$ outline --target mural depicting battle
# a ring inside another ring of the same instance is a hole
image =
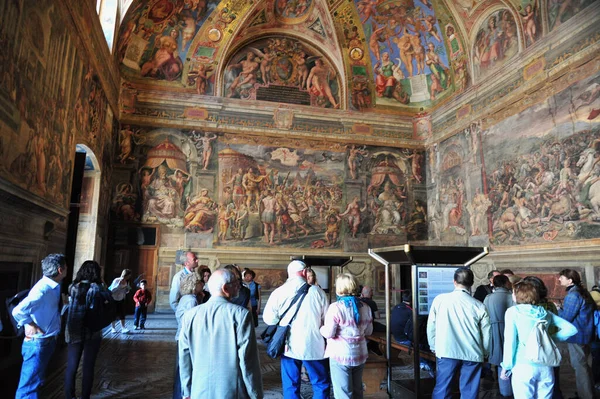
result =
[[[429,149],[428,158],[432,188],[429,193],[429,238],[444,243],[489,243],[499,246],[548,243],[596,238],[600,236],[600,126],[600,79],[597,75],[584,80],[538,104],[483,131],[480,124],[474,124],[461,133]],[[518,132],[507,137],[507,132]]]
[[[234,144],[212,132],[154,129],[126,126],[122,129],[133,133],[121,137],[144,137],[136,145],[120,145],[116,168],[127,172],[132,177],[127,181],[116,181],[113,192],[112,213],[114,220],[161,224],[205,246],[324,248],[347,251],[363,251],[370,245],[401,243],[407,240],[423,240],[427,239],[426,206],[424,188],[423,152],[415,150],[351,145],[313,149],[284,146],[274,147],[264,143]]]

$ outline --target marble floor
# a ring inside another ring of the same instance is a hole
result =
[[[111,333],[109,328],[104,333],[104,337],[96,365],[95,374],[95,384],[92,397],[96,399],[104,398],[143,399],[164,399],[171,398],[176,345],[173,338],[176,330],[176,322],[173,314],[151,314],[146,324],[146,331],[133,331],[129,334]],[[46,399],[58,399],[64,397],[63,382],[66,363],[66,346],[57,351],[48,372],[48,379],[39,397]],[[259,346],[261,353],[260,358],[266,399],[282,398],[279,362],[266,356],[264,348],[261,342]],[[561,378],[565,399],[574,396],[574,378],[570,366],[564,366]],[[413,377],[412,367],[408,359],[400,360],[399,365],[394,367],[393,379],[404,379]],[[500,397],[497,391],[497,383],[483,378],[479,398],[491,399]],[[312,398],[311,383],[303,383],[302,388],[302,398]],[[369,398],[388,398],[383,389],[379,394],[365,396]],[[259,334],[265,326],[261,324],[257,329]],[[131,318],[126,323],[131,327]]]

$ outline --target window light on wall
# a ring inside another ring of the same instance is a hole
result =
[[[97,0],[97,5],[96,9],[99,16],[102,28],[109,48],[112,52],[117,16],[118,4],[119,0]]]

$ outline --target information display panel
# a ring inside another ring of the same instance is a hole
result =
[[[453,282],[454,276],[457,266],[419,266],[417,270],[418,292],[418,315],[428,315],[434,298],[440,294],[452,292],[455,288]]]

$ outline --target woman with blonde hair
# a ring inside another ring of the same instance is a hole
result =
[[[362,377],[364,365],[368,357],[367,344],[365,337],[373,332],[372,313],[368,306],[359,300],[359,285],[355,277],[348,273],[339,274],[336,280],[336,285],[337,302],[331,304],[325,316],[325,322],[319,331],[327,340],[325,356],[330,359],[330,371],[335,398],[356,398],[361,399],[363,395],[362,386]]]
[[[116,305],[116,316],[115,321],[111,322],[112,326],[111,332],[116,334],[116,318],[120,319],[121,327],[121,333],[126,334],[130,332],[126,327],[125,320],[125,298],[131,289],[128,281],[131,279],[132,273],[130,269],[123,269],[120,277],[115,278],[109,288]]]
[[[512,372],[512,386],[514,399],[552,399],[554,384],[554,374],[552,365],[535,363],[527,359],[526,350],[526,344],[530,335],[535,333],[534,329],[539,321],[545,321],[548,332],[558,329],[558,331],[550,335],[556,341],[563,341],[576,334],[577,330],[574,325],[539,306],[540,298],[536,285],[526,280],[513,285],[513,300],[517,305],[510,308],[506,311],[505,318],[504,347],[503,360],[501,364],[502,370],[500,378],[504,380],[509,379]]]

